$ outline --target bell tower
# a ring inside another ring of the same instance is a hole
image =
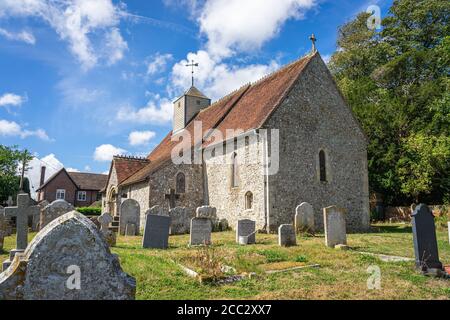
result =
[[[190,86],[192,87],[174,102],[173,132],[175,132],[184,129],[194,116],[203,109],[208,107],[211,103],[211,99],[208,98],[202,93],[194,86]]]

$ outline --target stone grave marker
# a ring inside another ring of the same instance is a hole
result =
[[[110,247],[114,247],[116,244],[116,236],[115,232],[109,229],[109,225],[111,224],[113,220],[112,216],[108,213],[103,213],[102,215],[97,218],[97,222],[98,222],[100,226],[99,229],[101,233],[102,233]]]
[[[210,219],[204,218],[191,218],[190,235],[190,245],[193,246],[198,245],[202,245],[206,244],[207,245],[211,244],[211,235],[212,227]]]
[[[289,224],[284,224],[279,226],[278,233],[278,242],[280,246],[288,247],[289,246],[294,246],[297,244],[296,237],[295,229],[293,225]]]
[[[73,205],[64,200],[60,199],[61,200],[56,200],[54,201],[50,204],[46,206],[41,210],[40,211],[40,219],[39,226],[40,224],[40,229],[42,229],[48,224],[55,219],[65,214],[74,210],[74,209]]]
[[[6,237],[7,233],[7,221],[4,215],[4,210],[2,206],[0,209],[0,252],[4,251],[3,250],[4,242],[4,238]]]
[[[238,220],[236,224],[236,242],[242,244],[255,244],[256,242],[256,222],[252,220],[248,219],[241,219],[243,220]],[[241,243],[240,238],[240,237],[244,237],[246,238],[244,242],[245,243]]]
[[[158,205],[156,205],[154,206],[148,210],[147,211],[145,215],[157,215],[168,216],[168,212],[162,207]]]
[[[311,204],[307,203],[308,202],[303,202],[296,208],[295,221],[295,229],[297,233],[307,232],[308,233],[314,233],[315,229],[315,223],[314,210]]]
[[[171,223],[171,218],[168,216],[147,214],[146,218],[146,222],[144,231],[143,242],[143,248],[163,249],[167,249],[168,247],[169,231]]]
[[[345,209],[339,208],[335,206],[331,206],[323,209],[324,220],[325,242],[326,246],[333,248],[337,245],[346,245],[347,243],[346,227],[345,214]]]
[[[172,235],[176,235],[185,234],[189,233],[190,223],[191,217],[192,219],[191,211],[184,207],[177,207],[175,208],[174,208],[169,211],[169,215],[171,218],[170,234]]]
[[[23,253],[17,253],[10,267],[0,275],[0,300],[127,300],[135,298],[136,282],[134,278],[123,272],[117,257],[110,252],[107,244],[97,229],[89,219],[76,211],[72,211],[54,220],[38,233]]]
[[[121,205],[119,227],[119,231],[120,235],[125,235],[134,236],[138,235],[140,222],[140,208],[139,204],[136,200],[132,199],[126,199]],[[127,234],[127,228],[129,232]],[[133,226],[130,225],[135,225]]]
[[[443,270],[443,266],[439,259],[436,233],[434,217],[428,206],[424,204],[420,204],[415,209],[412,215],[412,225],[414,248],[415,253],[416,267],[425,272],[432,272],[433,270]]]

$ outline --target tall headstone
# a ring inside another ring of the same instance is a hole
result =
[[[4,238],[6,237],[7,231],[7,223],[6,219],[4,215],[4,211],[3,207],[0,207],[0,252],[4,251],[3,250],[4,242]]]
[[[243,220],[238,220],[236,224],[236,241],[237,243],[246,244],[255,244],[256,242],[256,222],[252,220],[248,219],[241,219]],[[246,239],[243,243],[240,241],[240,237],[244,237]]]
[[[211,235],[212,227],[210,219],[204,218],[191,218],[190,237],[190,246],[201,245],[211,245]]]
[[[136,280],[123,272],[117,257],[110,252],[108,246],[99,232],[89,219],[77,212],[73,211],[54,220],[39,232],[24,252],[16,255],[12,264],[7,270],[0,275],[0,300],[127,300],[135,298]]]
[[[139,204],[136,200],[132,199],[127,199],[122,202],[120,211],[119,230],[120,235],[126,235],[127,226],[130,231],[132,227],[128,225],[134,225],[134,235],[138,235],[139,231],[140,221],[140,208]]]
[[[315,223],[314,210],[311,204],[307,203],[308,202],[303,202],[296,208],[295,221],[295,228],[297,233],[307,232],[308,233],[314,233],[315,229]]]
[[[46,206],[41,210],[40,211],[40,229],[42,229],[48,224],[55,219],[65,214],[74,210],[74,209],[73,205],[68,202],[64,200],[55,200],[50,204]]]
[[[40,229],[40,219],[41,213],[44,208],[50,204],[47,200],[44,200],[38,203],[40,210],[40,211],[38,215],[34,215],[33,217],[32,224],[32,231],[34,232],[38,232]]]
[[[335,206],[331,206],[323,209],[324,220],[325,242],[326,246],[333,248],[337,245],[346,245],[347,243],[346,227],[345,214],[345,209],[339,208]]]
[[[163,249],[167,249],[168,247],[169,231],[171,222],[171,218],[168,216],[147,214],[146,218],[146,222],[144,231],[143,242],[143,248]]]
[[[171,218],[170,234],[173,235],[178,235],[185,234],[189,233],[190,225],[190,221],[192,217],[191,211],[184,207],[177,207],[175,208],[174,208],[169,211],[169,215]]]
[[[284,224],[279,226],[278,233],[278,241],[280,246],[288,247],[290,246],[294,246],[297,244],[296,239],[296,235],[294,226],[290,224]]]
[[[412,225],[414,248],[415,252],[416,266],[424,272],[432,271],[429,269],[435,269],[442,270],[443,266],[439,259],[436,233],[434,217],[428,206],[424,204],[420,204],[415,209],[412,215]]]
[[[116,244],[116,236],[115,232],[109,229],[109,227],[113,220],[112,216],[108,213],[103,213],[102,215],[97,218],[97,221],[100,225],[99,231],[100,230],[107,242],[110,247],[114,247]]]

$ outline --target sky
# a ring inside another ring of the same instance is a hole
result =
[[[338,27],[372,5],[380,6],[382,18],[391,4],[391,0],[177,0],[0,0],[0,144],[27,149],[35,155],[28,173],[33,191],[38,188],[40,167],[47,166],[47,178],[64,166],[69,171],[107,173],[113,155],[120,154],[146,156],[172,128],[172,101],[189,88],[191,81],[191,70],[185,66],[191,59],[200,64],[195,71],[196,86],[214,101],[249,82],[255,81],[311,51],[310,35],[314,33],[317,39],[316,46],[326,62],[335,50]]]

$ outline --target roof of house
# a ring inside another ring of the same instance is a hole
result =
[[[105,185],[107,181],[108,176],[101,174],[86,173],[74,172],[69,172],[64,168],[62,168],[46,180],[44,184],[40,186],[37,190],[38,191],[42,190],[46,186],[57,176],[62,172],[66,173],[71,181],[78,189],[83,190],[101,190]]]
[[[254,129],[260,128],[277,108],[281,103],[293,86],[294,84],[310,61],[319,54],[315,52],[299,59],[285,66],[271,74],[254,83],[246,85],[219,100],[207,108],[200,111],[188,124],[184,130],[188,130],[193,138],[194,126],[195,121],[201,121],[203,136],[208,130],[215,129],[222,131],[223,137],[234,138],[225,135],[227,129],[241,129],[245,132]],[[172,141],[172,136],[176,137],[178,132],[173,133],[172,130],[151,153],[148,157],[150,162],[135,172],[122,182],[118,183],[122,185],[129,185],[143,181],[152,173],[158,170],[168,164],[171,158],[171,153],[173,149],[179,142],[178,140]],[[204,147],[212,143],[216,143],[221,141],[210,141],[207,139],[199,143]],[[191,145],[194,145],[194,141],[191,141]],[[192,90],[196,89],[198,91],[194,86]]]

